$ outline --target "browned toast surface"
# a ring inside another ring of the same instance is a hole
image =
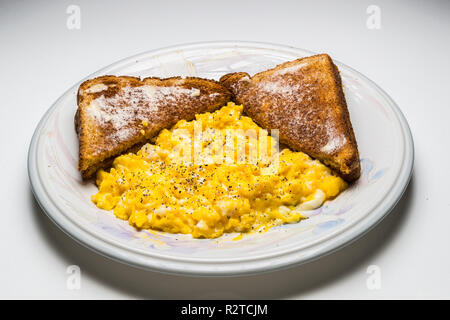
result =
[[[75,125],[79,140],[79,169],[83,178],[87,179],[93,176],[98,169],[109,165],[114,157],[127,151],[134,151],[164,128],[169,128],[181,119],[192,120],[196,114],[215,110],[230,101],[231,95],[230,91],[216,81],[190,77],[184,78],[177,77],[164,79],[156,78],[146,78],[142,80],[138,78],[125,76],[103,76],[85,81],[80,85],[78,93],[78,108],[75,118]]]
[[[295,150],[304,152],[328,165],[337,172],[346,180],[350,182],[360,178],[360,165],[358,149],[342,87],[341,79],[337,68],[329,56],[325,54],[321,54],[284,63],[272,69],[257,74],[251,77],[246,73],[236,73],[224,75],[220,80],[233,94],[236,102],[244,105],[245,112],[256,122],[267,129],[279,129],[280,141]]]

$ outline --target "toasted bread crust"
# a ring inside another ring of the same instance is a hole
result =
[[[244,110],[258,124],[268,129],[279,129],[280,141],[295,150],[304,152],[328,165],[349,182],[357,180],[360,175],[360,166],[358,149],[343,91],[339,71],[329,56],[324,54],[303,58],[281,64],[272,69],[256,74],[252,77],[242,72],[224,75],[219,81],[233,93],[235,102],[244,105]]]
[[[215,110],[230,101],[231,94],[229,90],[216,81],[193,77],[182,78],[176,77],[164,79],[153,77],[143,79],[127,76],[102,76],[84,82],[80,85],[77,96],[78,108],[75,117],[75,126],[79,139],[79,163],[78,167],[84,180],[91,178],[99,168],[108,167],[114,157],[130,150],[134,150],[136,145],[142,145],[164,128],[169,128],[181,119],[192,120],[196,114]]]
[[[107,168],[111,167],[117,155],[114,155],[102,161],[95,164],[94,164],[84,171],[80,172],[82,176],[84,179],[88,179],[94,176],[96,172],[100,169]],[[142,142],[135,145],[120,154],[136,153],[145,143],[146,145],[146,141]]]

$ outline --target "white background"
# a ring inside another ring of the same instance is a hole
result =
[[[1,1],[0,6],[0,179],[1,215],[0,238],[0,298],[237,298],[376,298],[450,298],[450,171],[449,167],[450,109],[450,1],[250,1],[238,0],[216,1],[72,1]],[[379,225],[360,240],[337,252],[312,263],[281,272],[241,278],[189,278],[165,275],[138,270],[107,259],[82,247],[63,233],[48,219],[35,202],[28,182],[26,160],[29,142],[35,127],[44,113],[57,98],[77,81],[100,68],[128,56],[152,49],[182,43],[212,40],[246,40],[278,43],[326,53],[368,76],[389,93],[398,104],[409,122],[415,142],[415,166],[412,181],[404,197],[392,213]],[[71,3],[81,7],[81,30],[70,30],[66,28],[67,8]],[[81,290],[68,290],[66,268],[73,264],[80,266],[82,273]],[[370,30],[366,27],[367,7],[373,3],[381,8],[381,30]],[[366,285],[368,265],[377,265],[381,271],[381,290],[369,290]]]

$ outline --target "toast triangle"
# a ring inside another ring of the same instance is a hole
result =
[[[266,129],[279,129],[280,141],[295,150],[304,152],[328,165],[347,181],[351,182],[357,180],[360,175],[360,165],[358,149],[346,102],[344,95],[339,71],[329,56],[325,54],[321,54],[299,59],[281,64],[272,69],[251,76],[242,72],[224,75],[219,81],[233,93],[235,102],[244,105],[244,110],[253,120]]]
[[[192,120],[196,114],[213,111],[230,101],[231,94],[228,89],[215,81],[191,77],[186,78],[176,77],[164,79],[154,77],[141,79],[135,77],[121,76],[103,76],[82,82],[78,92],[78,107],[75,117],[75,126],[79,139],[79,162],[78,167],[83,179],[89,179],[100,169],[110,165],[115,157],[126,152],[135,151],[161,130],[170,127],[180,120]]]

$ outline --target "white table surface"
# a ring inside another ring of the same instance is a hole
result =
[[[58,298],[62,299],[97,298],[286,298],[290,299],[389,298],[450,298],[450,171],[449,167],[450,109],[449,91],[450,87],[450,1],[235,1],[123,1],[4,1],[0,2],[0,123],[1,167],[0,298]],[[107,259],[79,245],[56,227],[39,208],[32,195],[28,181],[26,159],[31,136],[42,115],[61,94],[80,79],[102,67],[125,57],[156,48],[183,43],[212,40],[246,40],[279,43],[327,53],[371,78],[389,93],[402,109],[411,127],[416,148],[414,174],[405,195],[391,214],[373,230],[356,242],[333,254],[306,265],[275,273],[239,278],[199,278],[172,276],[139,270]],[[78,31],[66,28],[67,6],[77,4],[81,10],[81,27]],[[376,4],[381,9],[381,29],[373,30],[366,28],[367,6]],[[66,269],[70,264],[81,267],[81,289],[68,290]],[[366,284],[369,265],[377,265],[381,273],[381,289],[369,290]]]

